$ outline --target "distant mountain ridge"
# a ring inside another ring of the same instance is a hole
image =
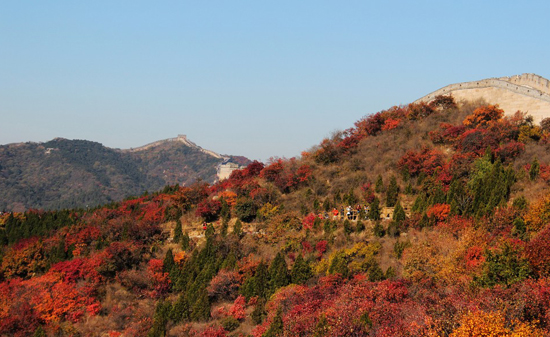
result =
[[[200,179],[210,183],[216,181],[218,168],[221,164],[232,161],[244,166],[250,161],[246,158],[223,155],[202,148],[191,141],[183,134],[176,137],[151,143],[141,147],[129,149],[113,149],[93,141],[56,138],[47,142],[36,143],[32,142],[0,145],[0,210],[19,211],[30,208],[51,209],[89,207],[123,199],[128,196],[141,194],[147,191],[157,191],[166,185],[189,184]]]

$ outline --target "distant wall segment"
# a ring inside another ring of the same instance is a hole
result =
[[[417,103],[422,101],[429,102],[439,95],[447,95],[451,94],[457,102],[468,100],[482,99],[491,104],[498,104],[504,110],[506,114],[512,114],[519,110],[527,113],[532,116],[537,124],[544,118],[550,117],[550,81],[542,77],[535,74],[523,74],[510,77],[493,78],[476,81],[453,84],[446,86],[427,95],[414,102]]]

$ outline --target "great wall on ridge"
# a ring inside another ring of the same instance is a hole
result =
[[[448,85],[429,94],[415,101],[415,103],[430,101],[439,95],[452,95],[457,102],[464,101],[479,100],[483,100],[489,104],[497,104],[504,110],[506,114],[512,114],[519,110],[532,116],[535,123],[538,123],[544,118],[550,117],[550,81],[536,74],[524,74],[508,77],[492,78],[483,80],[459,83]]]

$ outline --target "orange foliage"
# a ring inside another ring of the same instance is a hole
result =
[[[537,231],[550,222],[550,194],[549,194],[529,207],[529,209],[525,215],[524,218],[527,227],[532,231]]]
[[[504,113],[503,109],[499,109],[498,105],[490,105],[486,106],[483,106],[476,109],[474,111],[471,115],[467,116],[463,122],[465,126],[474,128],[479,127],[486,127],[494,122],[499,120],[503,117]]]
[[[237,194],[231,191],[224,191],[219,194],[220,199],[221,198],[225,198],[224,199],[228,205],[232,207],[235,205],[237,198]]]
[[[397,128],[400,124],[401,123],[401,119],[395,119],[390,118],[386,119],[382,128],[383,131],[390,130]]]
[[[436,219],[439,223],[443,221],[447,218],[450,213],[450,205],[448,204],[435,204],[428,209],[426,213],[428,217],[432,217]]]
[[[469,312],[463,315],[460,321],[460,327],[454,330],[450,337],[471,337],[475,336],[498,337],[540,337],[544,336],[543,332],[535,327],[534,325],[521,322],[515,322],[514,326],[508,327],[504,315],[499,312],[482,312],[484,311],[473,312]]]
[[[44,259],[44,253],[43,244],[36,238],[21,240],[21,241],[8,250],[2,260],[1,269],[7,279],[16,276],[25,277],[35,272],[45,268],[46,263]]]

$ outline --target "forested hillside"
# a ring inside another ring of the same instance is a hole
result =
[[[433,102],[394,107],[360,119],[348,130],[337,132],[297,158],[274,158],[267,163],[253,162],[221,182],[167,187],[163,190],[88,210],[8,212],[1,216],[0,334],[18,336],[453,336],[547,336],[550,332],[550,124],[547,119],[537,126],[522,112],[506,114],[499,107],[476,102],[457,105],[450,96],[438,96]]]
[[[46,143],[25,143],[0,146],[0,210],[9,211],[22,211],[28,209],[56,209],[93,207],[149,191],[156,191],[167,185],[182,184],[190,184],[199,179],[212,183],[216,180],[216,167],[224,160],[205,153],[198,148],[175,142],[171,142],[139,151],[123,151],[109,148],[95,142],[80,140],[70,140],[57,138]]]

